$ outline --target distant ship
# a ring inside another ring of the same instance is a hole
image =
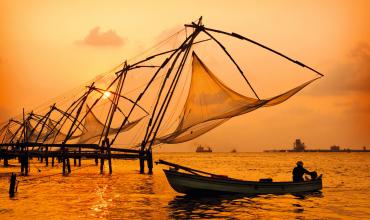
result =
[[[230,151],[232,153],[236,153],[237,152],[235,148]]]
[[[204,147],[200,145],[196,148],[196,152],[212,152],[212,149],[209,147]]]

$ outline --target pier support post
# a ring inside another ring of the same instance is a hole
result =
[[[67,166],[68,174],[72,173],[71,172],[70,159],[68,156],[67,161]]]
[[[76,149],[74,152],[74,158],[73,156],[74,162],[74,166],[78,165],[77,164]]]
[[[106,147],[107,145],[108,160],[109,170],[109,174],[112,174],[112,165],[111,156],[111,152],[110,147],[109,140],[108,137],[105,141]]]
[[[52,162],[52,167],[54,167],[54,162],[55,158],[56,157],[52,156],[52,160],[51,164]]]
[[[147,162],[148,170],[148,174],[153,174],[153,170],[152,172],[153,166],[153,161],[152,154],[152,150],[147,150]]]
[[[79,146],[79,156],[80,154],[78,161],[78,167],[81,167],[81,146]]]
[[[41,147],[39,147],[38,150],[40,152],[40,156],[39,156],[41,164],[42,162],[43,164],[44,156],[42,155],[43,149],[42,147]]]
[[[10,179],[9,195],[11,198],[14,197],[15,193],[16,181],[16,174],[12,173]]]
[[[101,152],[100,156],[101,160],[100,163],[100,174],[103,174],[104,172],[104,149],[105,148],[101,147]]]
[[[25,176],[28,176],[29,170],[30,166],[29,168],[29,161],[28,152],[26,152],[25,157]]]
[[[144,151],[140,151],[139,155],[140,169],[140,174],[144,174],[144,170],[145,172],[144,168],[145,164],[144,165],[145,160],[145,158],[144,160],[145,155]]]
[[[24,153],[20,155],[21,169],[21,174],[27,176],[28,174],[28,155],[25,153]]]
[[[46,147],[46,153],[45,162],[47,168],[49,164],[48,150],[48,147]]]
[[[5,154],[4,158],[4,162],[2,163],[4,163],[4,167],[8,167],[9,165],[7,156]]]
[[[63,157],[62,162],[62,168],[63,166],[62,171],[63,175],[67,174],[66,173],[66,167],[65,160]]]
[[[66,173],[66,165],[65,154],[65,150],[63,146],[62,148],[62,156],[61,160],[62,160],[63,171],[63,175],[67,174]]]

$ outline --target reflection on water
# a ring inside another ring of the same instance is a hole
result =
[[[89,215],[85,217],[90,217],[114,219],[130,218],[133,219],[137,218],[146,219],[151,217],[151,210],[152,208],[160,205],[159,200],[154,196],[153,184],[153,180],[152,176],[146,175],[140,175],[136,173],[131,177],[127,177],[123,179],[124,187],[116,187],[123,184],[118,182],[123,180],[120,178],[110,177],[109,181],[103,185],[97,185],[94,192],[95,194],[95,198],[94,202],[91,206]]]
[[[183,195],[174,196],[176,197],[168,203],[169,213],[169,218],[174,219],[194,219],[192,218],[209,219],[219,218],[226,219],[233,219],[259,217],[264,217],[258,215],[258,209],[262,210],[264,209],[268,210],[268,206],[265,206],[266,203],[274,203],[275,199],[277,201],[282,197],[291,201],[284,204],[288,206],[291,205],[291,207],[286,207],[281,211],[286,211],[290,209],[294,213],[300,213],[304,212],[304,207],[294,200],[309,200],[312,198],[322,198],[323,194],[320,192],[310,192],[310,193],[291,195],[293,196],[285,195],[276,196],[274,195],[252,196],[246,196],[241,194],[229,195],[206,196],[198,197]],[[275,205],[276,209],[280,205]],[[270,210],[276,212],[277,210]]]
[[[291,180],[291,171],[297,160],[304,160],[305,164],[309,170],[314,170],[324,174],[322,193],[318,192],[301,195],[268,195],[249,197],[238,195],[207,197],[191,197],[178,194],[170,187],[162,170],[166,166],[154,166],[154,175],[139,175],[137,161],[114,161],[113,168],[113,175],[99,175],[99,167],[94,166],[92,161],[82,161],[85,168],[79,169],[73,166],[71,175],[64,177],[60,175],[61,167],[47,168],[40,164],[35,160],[31,162],[31,177],[19,177],[20,182],[17,195],[10,200],[8,196],[8,180],[6,173],[19,171],[18,165],[7,168],[0,166],[0,219],[113,219],[217,219],[335,219],[370,219],[370,206],[367,193],[370,189],[370,180],[369,175],[370,161],[367,154],[355,153],[348,154],[334,153],[228,153],[199,154],[193,153],[161,153],[154,156],[168,161],[219,174],[226,174],[231,177],[250,180],[256,180],[269,177],[276,181]],[[32,181],[25,180],[33,177]]]
[[[314,192],[298,193],[292,193],[291,195],[295,196],[298,199],[303,199],[301,200],[308,199],[311,197],[322,198],[324,196],[322,192],[323,191],[316,191]]]
[[[256,202],[249,198],[242,195],[220,195],[213,197],[203,197],[181,196],[176,196],[173,200],[169,202],[168,206],[169,210],[169,218],[174,219],[190,219],[194,218],[207,219],[219,218],[230,219],[235,219],[236,215],[243,209],[247,210],[252,208],[256,206]]]

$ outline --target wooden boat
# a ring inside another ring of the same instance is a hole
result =
[[[156,163],[160,163],[173,167],[164,171],[168,181],[172,188],[179,193],[196,195],[203,194],[246,194],[250,195],[269,194],[288,194],[286,193],[297,194],[322,190],[322,175],[313,180],[298,182],[274,182],[270,179],[262,179],[259,181],[247,181],[231,178],[221,175],[217,175],[197,170],[160,160]],[[188,173],[178,171],[181,169],[190,173]]]

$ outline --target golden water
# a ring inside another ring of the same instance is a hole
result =
[[[20,182],[16,196],[10,200],[8,193],[9,182],[6,173],[19,170],[19,166],[7,168],[0,166],[0,219],[143,219],[187,219],[194,218],[207,219],[211,218],[232,219],[370,219],[370,202],[368,198],[370,190],[370,153],[364,153],[154,153],[154,159],[161,159],[214,173],[225,174],[235,178],[254,180],[270,177],[276,181],[291,180],[291,171],[297,160],[303,160],[306,168],[323,174],[323,188],[322,193],[314,193],[301,198],[291,195],[267,195],[254,197],[228,196],[192,198],[176,193],[169,185],[162,171],[166,166],[160,165],[154,167],[154,175],[138,175],[138,161],[113,161],[113,175],[99,175],[99,167],[94,166],[92,161],[82,161],[82,168],[72,167],[72,173],[66,177],[60,176],[61,167],[48,168],[32,159],[30,177],[19,177]]]

